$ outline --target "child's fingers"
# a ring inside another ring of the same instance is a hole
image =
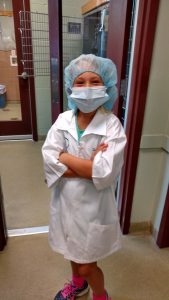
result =
[[[102,143],[98,146],[108,146],[108,144],[106,143]]]
[[[101,151],[101,152],[105,152],[107,150],[108,144],[105,144],[103,143],[99,145],[93,153],[91,157],[91,160],[95,159],[94,158],[97,154],[97,153]]]
[[[108,145],[107,144],[103,144],[105,145],[100,146],[100,150],[103,151],[107,150]]]
[[[97,150],[101,150],[108,147],[108,144],[105,144],[103,143],[99,145],[96,149]]]

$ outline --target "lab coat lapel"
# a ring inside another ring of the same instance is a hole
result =
[[[69,132],[75,139],[76,140],[78,140],[76,127],[75,114],[73,111],[74,110],[70,111],[69,110],[70,115],[70,119],[64,119],[63,122],[58,124],[58,129]]]
[[[91,134],[95,134],[99,135],[106,136],[106,122],[105,113],[100,111],[100,109],[99,108],[91,122],[90,123],[85,130],[83,134],[83,136]]]
[[[106,136],[106,123],[105,112],[104,114],[99,108],[94,117],[90,123],[85,130],[82,136],[85,136],[91,134],[95,134],[103,136]],[[66,119],[61,123],[58,124],[58,129],[66,131],[70,133],[75,139],[76,140],[78,140],[77,133],[75,117],[75,114],[72,110],[70,113],[70,120]]]

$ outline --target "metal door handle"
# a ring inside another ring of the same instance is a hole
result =
[[[23,72],[22,74],[18,74],[18,78],[19,77],[25,80],[28,79],[29,75],[28,76],[27,72]]]

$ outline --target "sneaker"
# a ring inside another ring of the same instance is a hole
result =
[[[55,297],[54,300],[74,300],[75,297],[81,296],[85,294],[89,291],[89,287],[87,281],[84,281],[84,283],[82,287],[78,287],[74,285],[73,284],[72,282],[68,283],[65,284],[63,289],[58,292]]]

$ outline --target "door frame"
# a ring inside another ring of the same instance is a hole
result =
[[[162,216],[159,230],[157,238],[157,244],[160,248],[169,247],[169,185],[167,191],[165,203]]]
[[[128,44],[130,32],[131,17],[132,11],[132,0],[110,0],[109,7],[110,14],[109,21],[109,28],[112,29],[108,31],[107,54],[107,58],[110,58],[115,64],[117,68],[118,79],[117,86],[118,91],[120,91],[121,81],[126,78],[126,65],[128,53]],[[122,109],[123,97],[119,93],[116,101],[113,107],[113,112],[121,121],[122,113]],[[118,36],[115,41],[114,39],[117,35],[118,31]],[[120,28],[116,25],[120,23]],[[114,47],[111,46],[115,43],[116,46]]]
[[[1,136],[10,136],[15,135],[18,137],[24,135],[32,135],[34,141],[37,141],[38,137],[37,136],[37,126],[36,113],[35,90],[34,77],[29,77],[25,80],[19,77],[19,87],[22,87],[22,91],[20,88],[21,96],[21,102],[23,98],[24,100],[24,95],[29,93],[29,100],[25,101],[24,106],[25,107],[21,106],[23,119],[20,121],[2,121],[0,122]],[[14,23],[16,42],[17,55],[22,58],[22,53],[21,38],[19,30],[20,26],[19,15],[19,11],[24,9],[26,11],[30,11],[30,1],[28,0],[19,1],[15,0],[12,0],[13,10]],[[18,74],[21,74],[23,72],[23,68],[22,63],[18,60]],[[8,128],[9,123],[10,122],[10,131]],[[28,111],[30,112],[28,115]]]
[[[133,62],[132,76],[131,81],[132,83],[130,91],[128,113],[126,127],[127,143],[125,155],[124,164],[121,175],[119,194],[119,199],[120,221],[123,234],[129,234],[131,213],[132,207],[138,160],[140,148],[140,144],[142,132],[147,95],[151,63],[156,25],[160,0],[140,0],[139,3],[138,18],[137,23],[135,44]]]
[[[1,176],[0,179],[0,251],[2,251],[7,243],[7,230],[5,216],[4,205],[3,198],[3,194],[1,180]]]
[[[59,114],[59,113],[63,111],[63,71],[62,56],[63,58],[62,51],[62,1],[58,0],[49,0],[48,3],[49,26],[49,31],[50,53],[50,74],[51,78],[50,82],[51,86],[51,93],[52,97],[51,102],[51,107],[52,123],[54,123],[57,118]],[[52,20],[52,22],[49,21]]]
[[[130,222],[134,191],[137,167],[139,152],[144,116],[147,94],[153,47],[159,4],[160,0],[140,0],[139,5],[135,43],[134,55],[133,60],[132,83],[130,91],[127,120],[126,125],[127,144],[125,154],[124,165],[122,170],[119,191],[119,195],[118,208],[119,210],[121,227],[123,234],[128,234],[130,226]],[[63,91],[62,90],[62,55],[61,26],[59,29],[59,21],[62,25],[61,2],[61,0],[48,0],[49,8],[49,17],[52,18],[52,22],[49,27],[50,29],[50,40],[55,41],[51,50],[51,57],[58,59],[57,64],[57,74],[59,74],[59,94],[61,99]],[[53,122],[58,115],[62,110],[62,103],[54,103],[53,108]],[[110,36],[109,45],[107,56],[117,63],[116,59],[113,55],[113,48],[111,42],[111,38]],[[116,105],[115,112],[119,118],[121,117],[120,96]],[[121,0],[122,6],[123,10],[125,5],[131,6],[131,0]],[[125,51],[126,43],[129,33],[127,30],[123,43],[123,51]],[[111,9],[120,3],[118,1],[110,1],[110,5]],[[129,21],[129,16],[128,14],[122,25],[125,26]],[[123,69],[119,75],[123,78]],[[118,88],[120,88],[120,81],[118,84]],[[55,39],[59,37],[59,42]],[[51,88],[53,88],[51,82]],[[111,36],[112,32],[109,33]]]
[[[31,128],[33,140],[36,141],[38,140],[37,125],[36,107],[35,90],[35,85],[34,78],[35,77],[31,76],[28,78],[29,82],[30,101],[30,108]],[[17,28],[18,30],[20,26],[19,20],[20,19],[15,16],[15,27],[16,31],[15,33],[18,37],[19,40],[20,34],[19,29],[17,32]],[[14,0],[12,0],[13,5],[13,9],[16,9],[18,12],[20,8],[20,1]],[[24,10],[26,11],[30,11],[30,0],[23,0],[24,2]],[[23,70],[21,64],[18,64],[18,73],[21,74]],[[18,47],[17,51],[19,51],[20,58],[22,55],[22,48],[20,47]],[[30,62],[30,67],[34,68],[33,67],[33,63]],[[32,43],[30,40],[30,44],[32,48]],[[23,80],[21,79],[19,78],[19,80]]]

